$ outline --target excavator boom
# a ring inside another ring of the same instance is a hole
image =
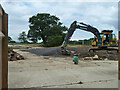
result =
[[[80,23],[76,21],[75,21],[71,24],[70,28],[69,28],[63,43],[62,46],[62,48],[65,48],[66,47],[68,43],[70,38],[71,38],[73,34],[76,29],[79,29],[93,33],[98,39],[99,37],[99,32],[96,28],[86,24],[82,22]],[[77,25],[77,23],[81,24],[82,25]]]

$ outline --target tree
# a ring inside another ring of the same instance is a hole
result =
[[[21,32],[23,33],[20,33],[18,40],[22,43],[27,43],[28,41],[27,40],[27,36],[25,32]]]
[[[12,39],[9,35],[8,37],[8,42],[11,42],[12,40]]]
[[[49,36],[46,42],[46,46],[48,47],[57,46],[61,45],[63,41],[62,38],[62,36],[58,35],[60,36],[56,35],[58,36]]]
[[[37,42],[37,41],[42,39],[45,46],[47,46],[48,41],[49,41],[51,40],[47,40],[52,36],[61,36],[63,37],[59,39],[62,39],[62,41],[65,36],[65,35],[66,34],[62,33],[68,29],[64,26],[63,27],[61,22],[58,21],[61,20],[57,17],[53,15],[51,15],[47,13],[40,13],[39,15],[39,13],[35,16],[31,16],[33,17],[29,18],[29,21],[30,25],[29,26],[30,30],[28,32],[28,36],[29,40],[34,41],[32,42]]]
[[[39,37],[38,39],[38,33],[34,32],[36,31],[30,30],[29,29],[27,36],[28,39],[34,43],[38,43],[36,42],[42,38]]]
[[[8,43],[16,43],[15,40],[14,42],[10,36],[8,36]]]

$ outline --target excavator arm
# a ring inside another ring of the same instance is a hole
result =
[[[70,28],[69,28],[65,38],[63,42],[62,47],[61,46],[62,51],[65,51],[66,49],[67,44],[69,43],[69,39],[71,38],[73,34],[76,29],[79,29],[93,33],[98,39],[99,37],[99,31],[95,28],[82,22],[80,23],[79,22],[75,21],[70,25]],[[78,23],[81,25],[77,25],[77,23]]]

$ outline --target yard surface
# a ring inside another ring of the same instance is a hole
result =
[[[18,50],[20,49],[15,49],[15,51],[21,54],[25,57],[25,60],[11,61],[9,61],[9,70],[8,81],[9,88],[118,88],[118,61],[106,60],[80,60],[78,65],[74,65],[72,62],[72,57],[60,57],[44,56],[40,56],[33,54],[29,52],[25,52]]]

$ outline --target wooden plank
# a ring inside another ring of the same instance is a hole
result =
[[[2,40],[2,87],[3,89],[7,89],[8,87],[8,15],[5,13],[3,13],[2,22],[2,32],[5,36]]]

